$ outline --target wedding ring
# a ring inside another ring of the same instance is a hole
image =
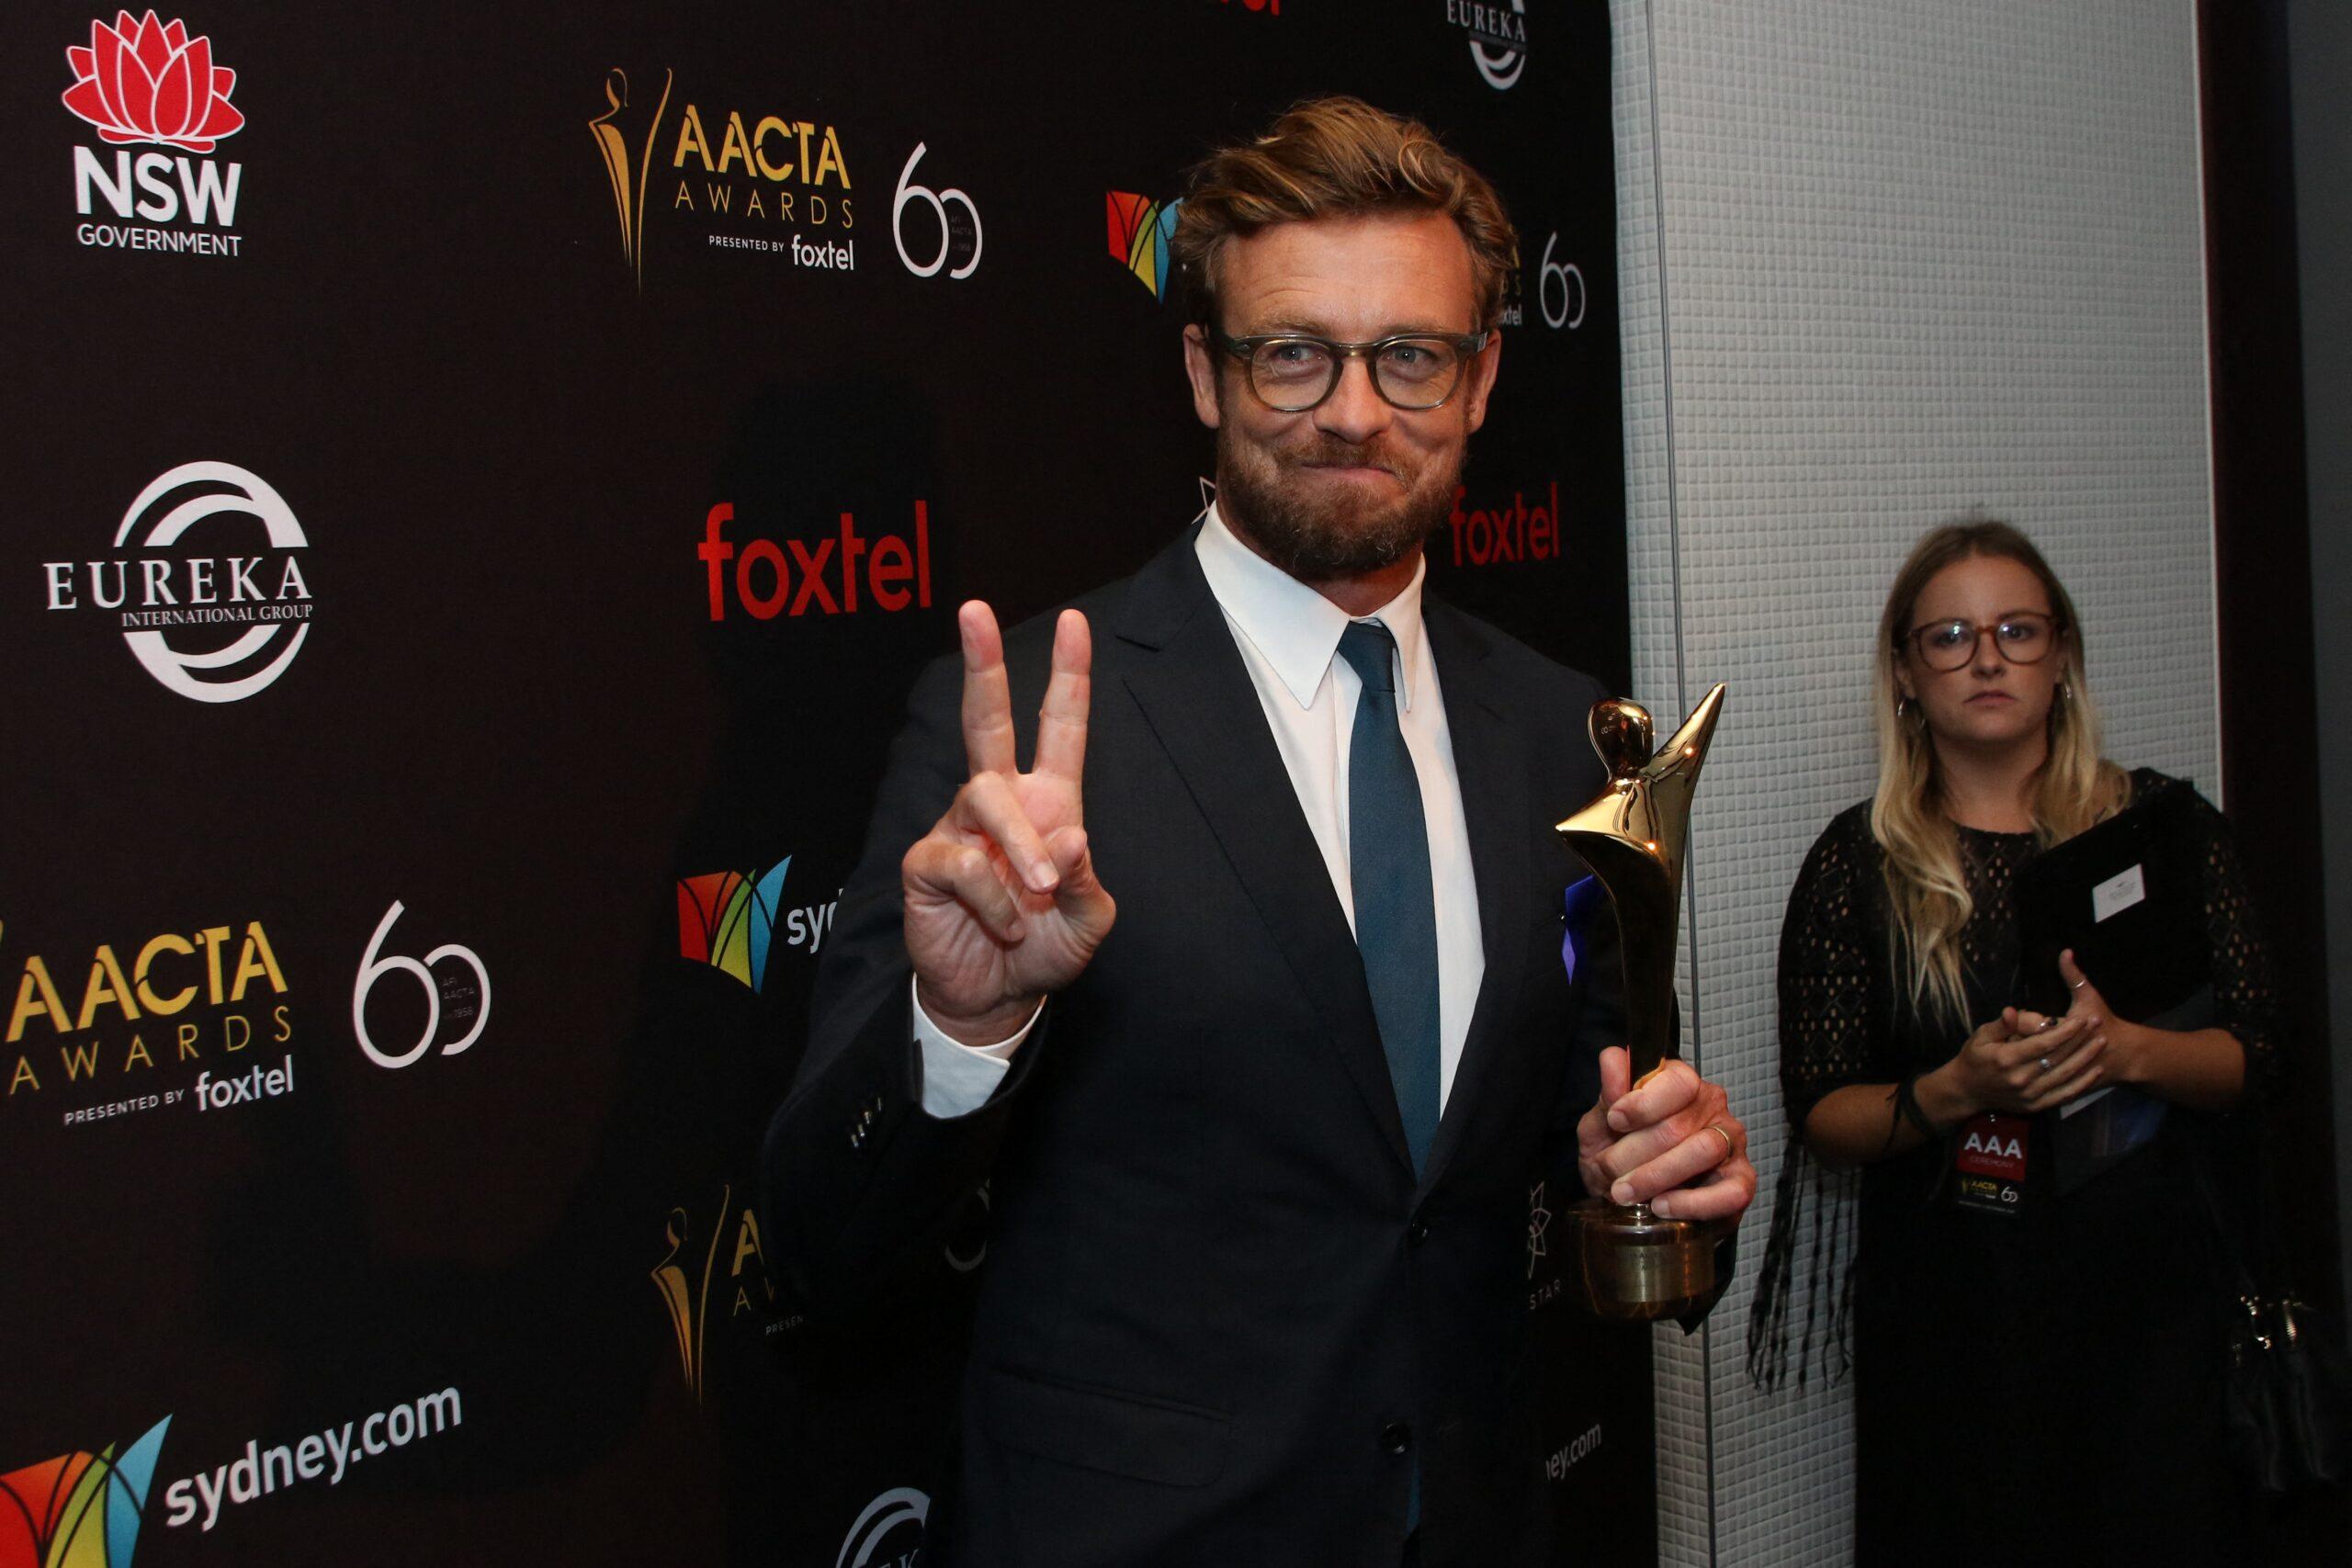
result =
[[[2071,988],[2078,990],[2084,987],[2087,983],[2086,978],[2071,983]]]
[[[1722,1137],[1725,1145],[1725,1159],[1732,1157],[1737,1153],[1736,1141],[1730,1132],[1718,1123],[1710,1122],[1704,1130],[1713,1131]]]
[[[2052,1063],[2046,1055],[2038,1059],[2041,1071],[2046,1074],[2052,1069]]]

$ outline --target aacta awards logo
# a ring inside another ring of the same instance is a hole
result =
[[[670,1210],[663,1225],[664,1252],[650,1274],[673,1327],[683,1380],[700,1404],[706,1395],[707,1329],[715,1274],[726,1303],[725,1314],[730,1322],[751,1315],[764,1335],[779,1332],[786,1325],[768,1315],[778,1292],[768,1272],[762,1246],[757,1213],[752,1205],[734,1202],[732,1184],[726,1184],[705,1225],[683,1205]],[[724,1274],[718,1275],[718,1265],[723,1253],[729,1263]]]
[[[1490,86],[1501,92],[1516,85],[1524,67],[1528,39],[1524,15],[1526,0],[1508,0],[1508,4],[1464,0],[1445,0],[1446,21],[1466,35],[1471,54],[1479,73]]]
[[[885,533],[869,536],[859,532],[854,513],[840,513],[838,536],[815,539],[752,537],[738,542],[728,536],[737,518],[733,502],[718,502],[707,513],[705,535],[695,553],[706,568],[708,619],[719,623],[738,610],[756,619],[857,614],[867,608],[887,614],[933,606],[933,592],[928,502],[914,500],[911,536]]]
[[[1109,254],[1125,266],[1157,298],[1164,299],[1170,277],[1170,241],[1177,224],[1181,200],[1161,205],[1142,195],[1114,191],[1106,195],[1107,239]]]
[[[840,272],[855,270],[854,209],[850,172],[836,127],[759,108],[705,108],[690,99],[670,122],[675,73],[664,70],[657,91],[649,73],[639,85],[622,68],[613,68],[605,81],[605,111],[588,121],[614,196],[625,258],[642,289],[648,201],[669,221],[696,220],[707,247],[775,254],[797,267]]]
[[[293,1092],[293,1033],[288,982],[262,922],[254,919],[239,930],[230,925],[155,933],[136,946],[102,942],[88,953],[85,972],[79,954],[12,953],[14,931],[0,922],[0,963],[17,971],[0,1062],[13,1056],[4,1100],[11,1107],[71,1097],[79,1103],[61,1110],[63,1125],[77,1125],[192,1101],[198,1112],[229,1111]],[[86,972],[74,1001],[73,980]]]
[[[164,1416],[119,1455],[111,1443],[96,1454],[79,1450],[0,1476],[0,1494],[12,1506],[0,1507],[0,1568],[131,1568],[155,1466],[172,1417]]]
[[[266,689],[285,672],[306,640],[314,604],[297,555],[309,544],[302,525],[280,493],[251,471],[225,462],[195,462],[172,468],[147,485],[131,502],[117,529],[110,559],[43,561],[46,610],[56,614],[93,608],[119,613],[125,643],[153,679],[180,696],[213,704],[239,701]],[[267,548],[253,555],[188,553],[183,540],[201,523],[212,537],[247,539],[256,523]]]
[[[783,905],[783,886],[793,860],[788,856],[766,871],[724,872],[683,877],[677,886],[680,956],[718,969],[757,993],[763,989],[772,950],[777,945],[815,955],[829,933],[838,908],[838,893],[824,902],[794,908]]]
[[[95,130],[105,149],[77,144],[72,152],[79,240],[85,246],[230,257],[238,255],[243,237],[232,231],[243,165],[212,157],[221,141],[240,131],[246,120],[232,101],[237,73],[216,62],[209,37],[191,37],[182,19],[164,23],[152,9],[141,20],[121,10],[113,23],[92,22],[89,44],[70,46],[65,56],[75,79],[61,97],[65,107]],[[141,145],[175,150],[132,152]],[[105,221],[101,209],[119,221]]]

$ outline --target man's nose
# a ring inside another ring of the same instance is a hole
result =
[[[1330,395],[1313,411],[1317,428],[1351,445],[1364,442],[1386,428],[1394,415],[1390,405],[1381,397],[1373,380],[1369,362],[1358,355],[1342,360],[1340,378]]]

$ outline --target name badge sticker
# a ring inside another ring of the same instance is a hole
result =
[[[2023,1208],[2030,1147],[2030,1119],[1990,1112],[1974,1117],[1962,1128],[1954,1146],[1952,1199],[1961,1207],[2014,1215]]]
[[[2144,901],[2146,895],[2143,865],[2135,864],[2117,875],[2093,887],[2092,894],[2095,923],[2102,922],[2125,910]]]

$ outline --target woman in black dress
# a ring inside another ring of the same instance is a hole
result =
[[[1857,1384],[1856,1555],[1860,1563],[2221,1562],[2239,1523],[2237,1495],[2221,1451],[2221,1379],[2227,1290],[2200,1182],[2227,1111],[2261,1088],[2275,1061],[2272,990],[2226,823],[2187,783],[2103,760],[2074,606],[2037,549],[2007,524],[1943,525],[1922,539],[1897,577],[1881,621],[1875,657],[1880,779],[1875,796],[1836,818],[1810,851],[1788,907],[1779,959],[1782,1084],[1794,1133],[1751,1331],[1751,1366],[1768,1385],[1786,1370],[1787,1280],[1804,1195],[1850,1205],[1851,1232],[1815,1211],[1816,1298],[1835,1303],[1814,1322],[1850,1349]],[[2074,1005],[2059,1018],[2022,1011],[2014,880],[2034,855],[2125,807],[2172,792],[2193,824],[2213,1001],[2211,1028],[2165,1029],[2112,1015],[2093,976],[2061,960]],[[2073,1192],[2054,1191],[2045,1150],[2056,1110],[2109,1085],[2129,1085],[2166,1103],[2154,1140]],[[1808,1180],[1805,1156],[1860,1179]]]

